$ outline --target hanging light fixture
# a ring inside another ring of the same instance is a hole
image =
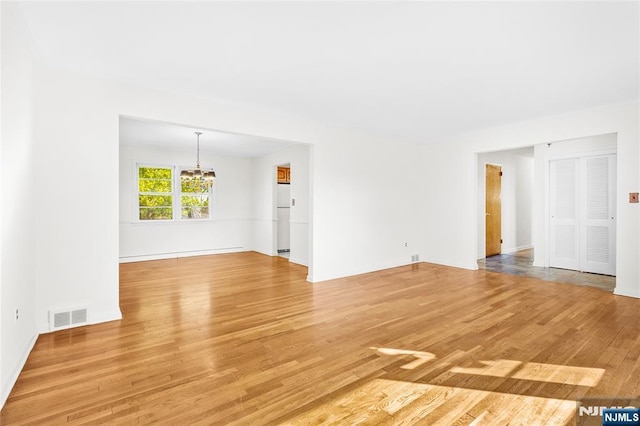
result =
[[[197,137],[197,159],[196,168],[192,169],[182,170],[180,174],[182,181],[192,182],[198,185],[202,188],[210,189],[213,184],[213,180],[216,176],[213,169],[208,169],[202,170],[200,166],[199,151],[199,139],[202,132],[194,132]]]

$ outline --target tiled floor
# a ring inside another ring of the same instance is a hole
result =
[[[533,249],[528,249],[509,254],[502,254],[489,257],[478,261],[479,268],[502,273],[538,278],[547,281],[560,282],[597,287],[609,292],[613,292],[615,285],[615,277],[556,268],[548,268],[533,266]]]

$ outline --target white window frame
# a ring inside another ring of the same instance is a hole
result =
[[[175,217],[175,166],[139,162],[135,163],[133,184],[134,184],[134,203],[135,210],[134,214],[135,222],[142,223],[165,223],[173,221]],[[171,176],[172,183],[171,187],[172,191],[169,193],[152,193],[140,192],[139,187],[139,168],[154,168],[171,169],[172,177]],[[172,202],[171,209],[172,207],[172,219],[159,219],[145,220],[140,218],[140,207],[139,199],[140,195],[170,195]]]
[[[174,210],[174,218],[179,221],[190,222],[197,222],[210,221],[214,220],[214,215],[215,199],[214,194],[216,185],[214,180],[214,184],[207,193],[196,193],[182,192],[180,174],[184,170],[188,170],[193,169],[193,167],[181,166],[176,166],[174,182],[176,197],[173,204],[177,204],[177,210]],[[206,218],[182,218],[182,195],[188,196],[199,195],[207,195],[209,200],[209,216]]]
[[[216,184],[206,193],[183,193],[181,190],[180,171],[193,168],[186,166],[181,166],[143,162],[134,162],[133,169],[133,194],[134,200],[133,205],[134,209],[133,216],[135,223],[144,224],[157,224],[176,223],[180,222],[185,223],[198,223],[215,221],[216,215],[217,200],[216,193]],[[172,170],[172,193],[157,193],[157,195],[170,195],[172,198],[172,219],[158,219],[148,220],[140,219],[140,214],[139,195],[156,195],[156,193],[141,193],[139,189],[139,169],[144,167],[170,169]],[[209,218],[182,218],[182,195],[208,195],[209,199]]]

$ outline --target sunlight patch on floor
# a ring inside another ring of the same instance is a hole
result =
[[[524,425],[549,424],[549,420],[553,419],[553,424],[566,424],[571,422],[576,412],[576,401],[495,392],[382,379],[374,379],[329,402],[325,403],[297,416],[286,423],[292,425],[382,424],[407,425],[414,424],[447,425],[455,424],[472,425],[520,424]]]
[[[497,360],[493,361],[480,361],[483,366],[478,368],[471,368],[455,367],[450,370],[455,373],[500,377],[507,377],[515,379],[558,383],[571,385],[595,387],[599,382],[605,371],[604,369],[560,365],[528,362],[524,363],[512,360]]]
[[[406,369],[414,369],[429,361],[436,359],[436,357],[433,353],[417,351],[396,349],[390,348],[381,348],[371,347],[369,348],[379,352],[386,355],[410,355],[416,358],[415,360],[404,365],[399,368]]]

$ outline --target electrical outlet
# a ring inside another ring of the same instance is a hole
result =
[[[19,309],[16,308],[15,311],[15,320],[18,321],[19,317]]]

